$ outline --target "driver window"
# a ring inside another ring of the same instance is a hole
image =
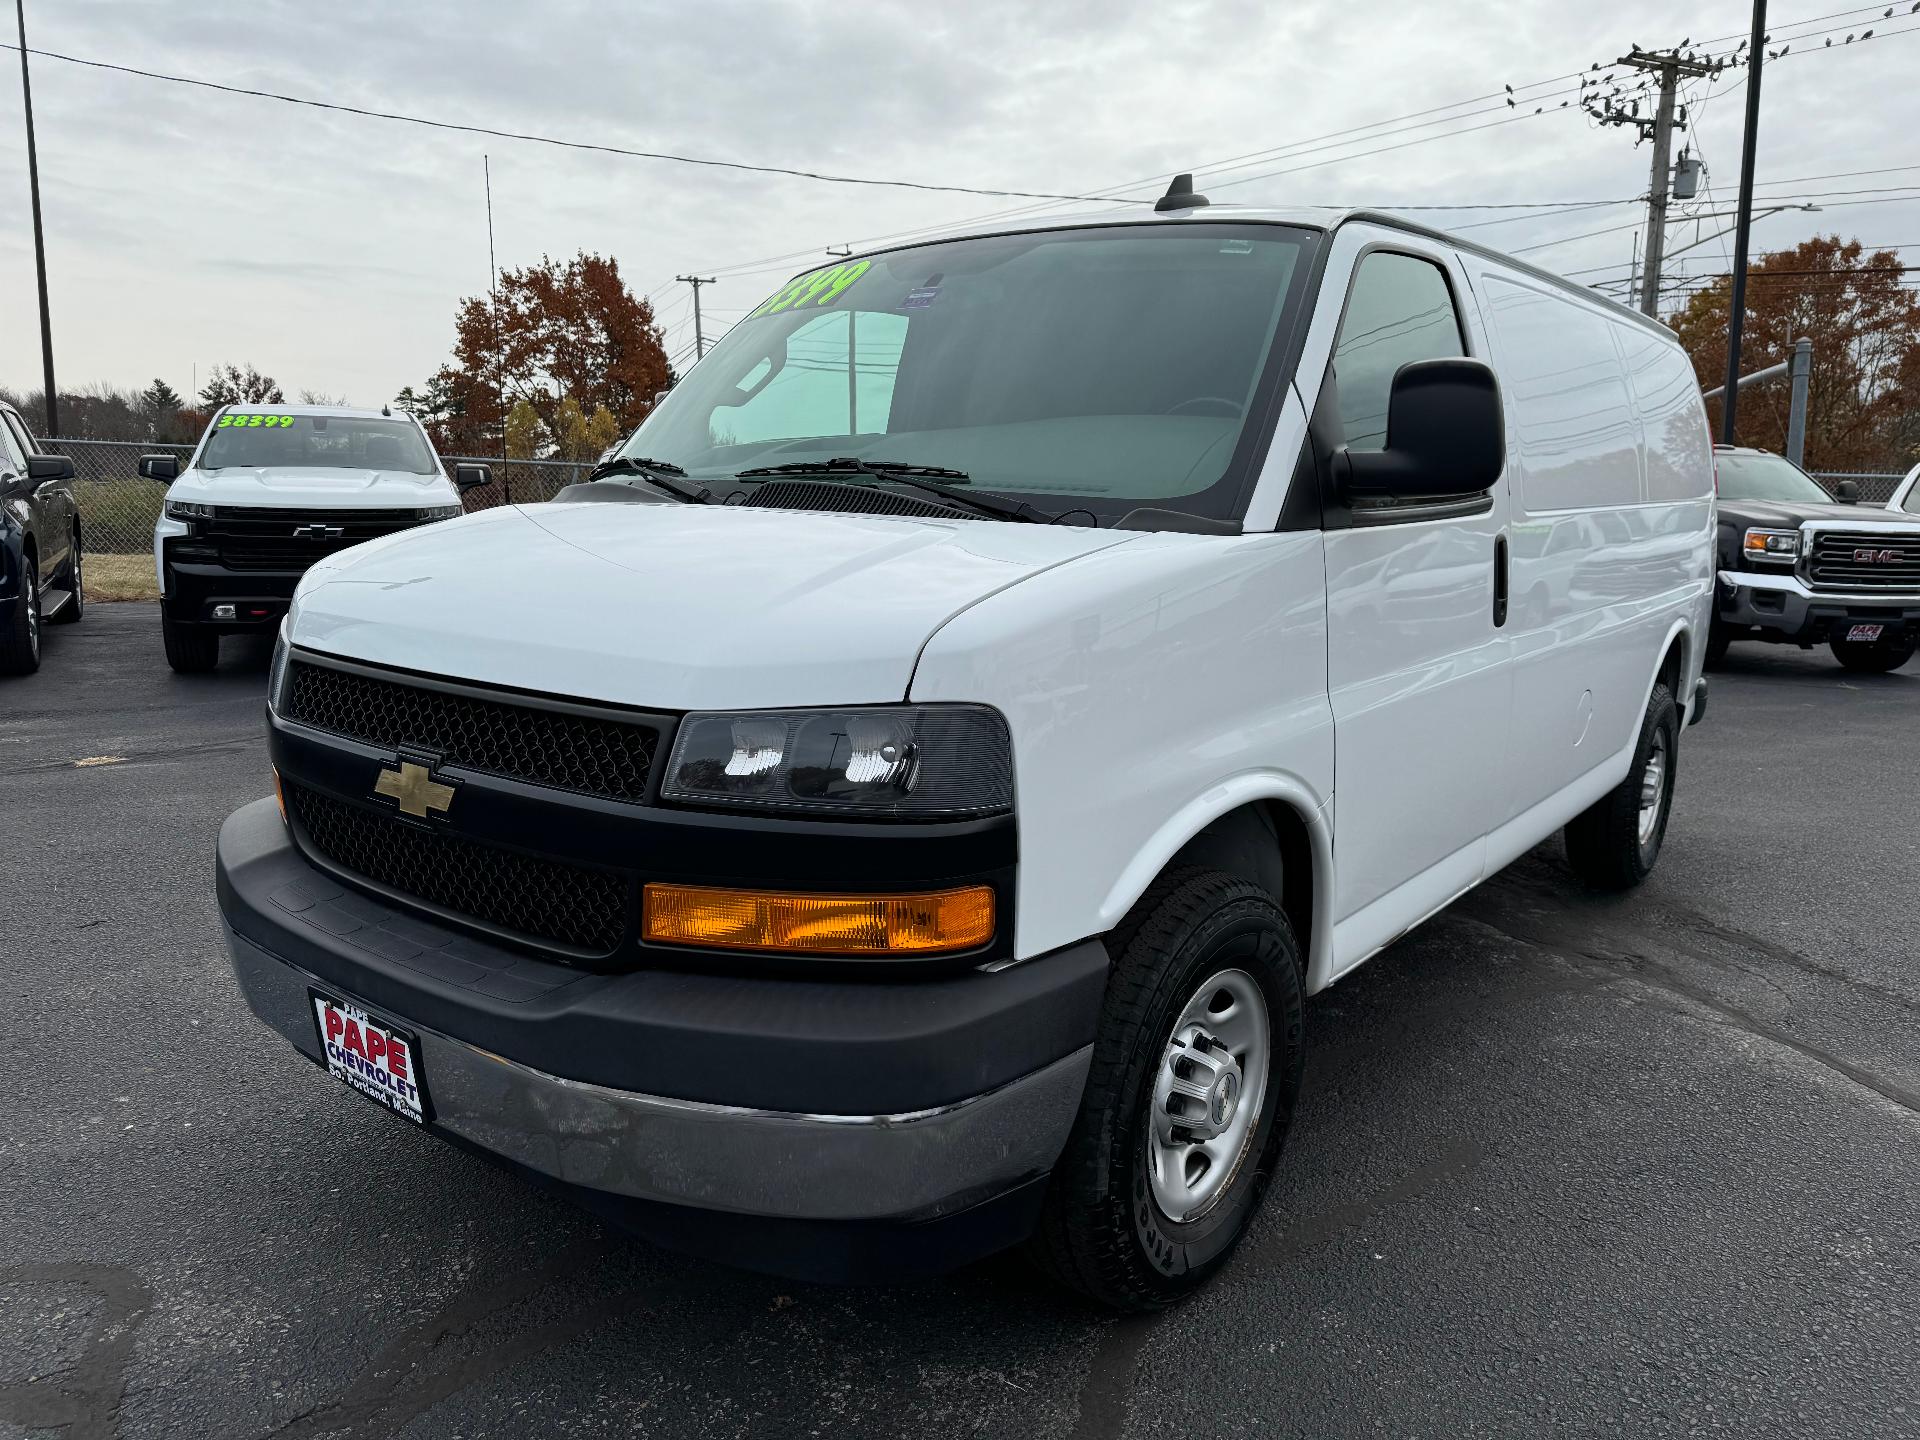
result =
[[[895,381],[908,324],[907,316],[884,312],[850,311],[827,312],[811,319],[787,336],[784,366],[744,404],[714,408],[709,423],[711,443],[717,446],[773,440],[887,434]],[[769,362],[763,360],[741,379],[742,389],[758,382]]]
[[[1466,355],[1461,326],[1444,272],[1436,263],[1407,255],[1380,251],[1364,256],[1355,274],[1332,363],[1344,443],[1355,451],[1375,451],[1384,449],[1391,383],[1399,368],[1409,362]]]

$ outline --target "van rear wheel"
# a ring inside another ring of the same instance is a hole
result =
[[[1109,939],[1114,959],[1080,1114],[1055,1170],[1032,1252],[1056,1279],[1103,1304],[1130,1311],[1158,1310],[1195,1289],[1225,1263],[1256,1212],[1291,1121],[1303,1077],[1303,994],[1299,947],[1276,899],[1258,885],[1217,871],[1187,868],[1158,880]]]
[[[1676,776],[1679,728],[1677,705],[1665,682],[1654,685],[1628,774],[1620,784],[1564,828],[1565,849],[1573,872],[1584,881],[1597,889],[1622,890],[1638,885],[1653,869],[1663,843]]]

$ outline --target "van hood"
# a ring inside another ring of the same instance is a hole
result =
[[[415,508],[458,503],[458,493],[444,474],[358,468],[274,467],[230,467],[217,470],[189,470],[173,483],[168,497],[175,500],[226,505],[286,508]]]
[[[988,521],[956,521],[694,505],[562,504],[495,509],[353,547],[314,566],[299,588],[286,631],[292,643],[336,655],[443,676],[612,703],[673,710],[782,707],[897,702],[905,698],[922,645],[952,615],[1033,575],[1136,538],[1132,532]]]

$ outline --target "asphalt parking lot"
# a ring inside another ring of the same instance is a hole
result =
[[[187,680],[167,671],[151,606],[96,606],[78,628],[51,630],[42,674],[0,687],[0,1095],[0,1436],[980,1436],[1920,1434],[1920,987],[1914,942],[1920,859],[1920,663],[1890,678],[1846,675],[1825,654],[1739,646],[1716,678],[1708,720],[1684,736],[1677,803],[1660,871],[1623,900],[1579,894],[1545,846],[1310,1004],[1308,1095],[1265,1213],[1233,1267],[1197,1299],[1162,1317],[1117,1321],[1082,1309],[1003,1258],[933,1283],[885,1291],[810,1288],[665,1254],[608,1231],[570,1206],[400,1123],[328,1080],[245,1012],[218,937],[210,852],[221,818],[268,789],[260,713],[267,649],[232,645],[217,675]]]

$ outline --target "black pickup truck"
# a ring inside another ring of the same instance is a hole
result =
[[[42,624],[78,622],[83,612],[81,524],[71,482],[75,471],[71,458],[40,454],[14,408],[0,401],[0,675],[29,674],[40,667]]]
[[[1809,647],[1825,642],[1843,667],[1882,674],[1904,666],[1920,643],[1920,517],[1838,501],[1790,460],[1763,450],[1716,446],[1718,509],[1717,594],[1707,660],[1718,662],[1732,641],[1760,640]]]

